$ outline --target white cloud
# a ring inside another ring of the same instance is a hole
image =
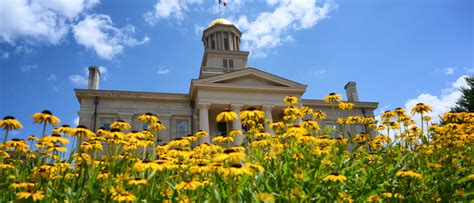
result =
[[[454,73],[455,69],[454,67],[449,67],[445,69],[444,68],[443,73],[445,75],[452,75]]]
[[[165,18],[170,18],[168,17],[174,18],[180,21],[184,19],[185,15],[185,12],[189,10],[189,6],[193,5],[199,5],[203,3],[203,0],[158,0],[154,7],[154,10],[149,12],[145,13],[145,20],[150,24],[154,24],[159,20]]]
[[[57,75],[55,74],[51,74],[48,78],[47,80],[50,81],[56,81],[57,79]]]
[[[433,118],[433,122],[439,122],[439,116],[446,112],[450,111],[451,107],[455,106],[455,103],[462,95],[458,88],[467,87],[467,83],[464,78],[468,75],[461,75],[455,82],[451,83],[450,87],[446,88],[442,90],[440,95],[433,95],[429,93],[423,93],[419,95],[415,98],[409,99],[405,104],[405,109],[410,112],[412,107],[419,103],[423,103],[432,106],[432,112],[428,113],[428,116],[431,116]],[[420,118],[416,118],[417,122],[419,122]]]
[[[88,77],[89,71],[88,67],[87,67],[83,69],[83,73],[82,75],[78,74],[74,74],[69,76],[69,80],[71,81],[74,86],[79,87],[87,87],[88,83]],[[103,81],[106,81],[110,76],[106,67],[99,66],[100,76]]]
[[[157,70],[156,73],[160,75],[161,75],[169,73],[171,71],[169,69],[159,68],[158,72]]]
[[[10,44],[14,45],[20,39],[27,43],[42,42],[53,44],[58,44],[64,36],[68,33],[69,29],[70,23],[76,19],[80,13],[98,3],[98,0],[18,0],[2,0],[0,3],[0,20],[0,41],[5,41]]]
[[[325,69],[316,69],[318,70],[314,70],[310,72],[310,75],[315,76],[323,75],[327,72],[326,71]]]
[[[81,87],[86,87],[88,85],[88,81],[87,76],[80,75],[76,74],[69,76],[69,80],[73,83],[74,86]]]
[[[274,8],[274,10],[270,12],[265,12],[259,13],[255,19],[250,21],[246,15],[241,15],[236,22],[237,27],[243,32],[242,39],[242,49],[251,51],[251,54],[256,57],[266,57],[268,52],[272,49],[281,45],[287,42],[294,41],[290,34],[290,33],[297,30],[308,29],[312,27],[321,20],[329,18],[328,13],[336,7],[336,4],[329,0],[325,1],[323,5],[319,7],[316,3],[316,0],[284,0],[280,1],[267,1],[267,4]]]
[[[34,70],[38,68],[38,65],[24,65],[26,66],[22,66],[21,69],[22,72],[28,72],[32,70]]]
[[[146,43],[151,39],[144,37],[140,42],[130,36],[135,33],[135,29],[132,25],[128,25],[120,29],[114,27],[111,18],[106,15],[87,15],[85,19],[76,24],[73,28],[74,36],[78,44],[80,44],[95,51],[100,57],[111,60],[115,56],[123,52],[124,46],[136,46]]]
[[[78,126],[79,124],[79,117],[76,117],[73,121],[74,126]]]

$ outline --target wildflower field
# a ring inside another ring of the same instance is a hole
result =
[[[288,96],[283,100],[288,105],[284,112],[284,123],[265,120],[263,111],[255,109],[244,110],[238,115],[231,111],[224,111],[217,116],[217,120],[231,123],[233,119],[240,119],[247,133],[229,130],[226,136],[212,136],[212,143],[201,143],[202,138],[209,135],[204,130],[158,146],[159,132],[167,127],[162,125],[158,117],[150,113],[140,116],[139,120],[148,124],[148,131],[129,131],[131,125],[120,120],[112,123],[110,132],[103,129],[93,132],[85,126],[72,127],[60,124],[60,120],[49,111],[33,114],[32,118],[44,132],[40,135],[30,136],[25,140],[7,137],[10,132],[23,127],[13,116],[5,116],[0,122],[5,134],[0,150],[0,202],[24,200],[51,202],[75,201],[86,202],[125,201],[142,202],[146,201],[239,202],[292,202],[337,201],[341,202],[456,201],[472,201],[474,197],[474,113],[462,112],[448,112],[443,115],[440,123],[431,123],[431,118],[423,115],[432,110],[430,106],[420,103],[407,112],[400,108],[384,112],[379,122],[372,118],[353,116],[336,119],[342,130],[320,126],[318,122],[325,119],[328,112],[318,112],[306,107],[299,107],[297,97]],[[329,94],[324,100],[335,108],[345,110],[353,108],[353,104],[341,101],[340,94]],[[367,133],[352,134],[345,130],[353,124],[366,125]],[[273,133],[264,132],[263,125],[270,125]],[[233,144],[240,139],[245,140],[239,145]]]

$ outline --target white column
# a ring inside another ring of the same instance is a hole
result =
[[[175,138],[175,136],[172,137],[170,133],[171,124],[170,120],[172,115],[170,114],[157,114],[158,117],[162,125],[164,125],[166,129],[159,132],[158,138],[162,140],[161,141],[160,143],[166,143]]]
[[[265,105],[264,104],[263,109],[265,113],[265,120],[269,120],[269,121],[273,122],[272,117],[272,112],[273,106],[269,106]],[[266,121],[264,125],[265,128],[265,132],[272,134],[273,134],[272,130],[271,130],[270,126]]]
[[[198,104],[199,114],[199,118],[200,130],[202,130],[206,131],[209,135],[209,136],[200,139],[199,143],[210,143],[210,138],[209,121],[209,110],[210,104]]]
[[[240,117],[240,112],[243,107],[243,105],[239,104],[232,104],[231,106],[231,110],[236,113],[239,118],[233,120],[232,122],[233,130],[238,130],[242,131],[242,127]],[[239,145],[242,143],[243,139],[243,135],[240,135],[234,138],[234,145]]]

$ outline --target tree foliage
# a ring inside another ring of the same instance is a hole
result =
[[[467,81],[468,87],[461,87],[460,90],[462,94],[461,98],[456,102],[456,106],[450,110],[455,111],[474,112],[474,76],[469,76],[464,79]]]

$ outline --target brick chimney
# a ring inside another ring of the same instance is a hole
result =
[[[100,72],[99,67],[94,66],[90,66],[88,70],[89,70],[88,85],[88,89],[95,89],[95,90],[99,89]]]
[[[347,100],[351,102],[358,102],[359,100],[356,86],[356,82],[352,82],[352,81],[346,84],[344,88],[345,88],[346,93],[347,97]]]

